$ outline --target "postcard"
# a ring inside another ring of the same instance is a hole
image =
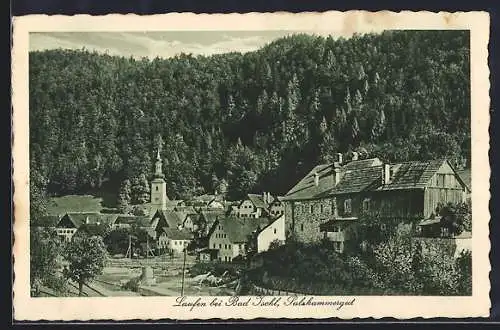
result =
[[[14,18],[12,56],[14,218],[13,222],[14,314],[15,320],[219,320],[268,318],[309,319],[480,317],[489,316],[489,219],[489,71],[488,66],[489,14],[484,12],[329,12],[320,13],[178,14],[153,15],[57,16],[34,15]]]

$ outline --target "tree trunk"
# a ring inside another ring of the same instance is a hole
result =
[[[79,297],[83,296],[83,283],[84,285],[83,281],[79,281]]]

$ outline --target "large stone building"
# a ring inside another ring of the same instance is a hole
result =
[[[358,160],[356,155],[352,161],[343,164],[341,156],[334,164],[317,165],[284,196],[287,234],[301,241],[310,242],[326,238],[332,240],[336,249],[342,251],[346,241],[350,239],[348,229],[362,217],[376,217],[385,221],[399,221],[411,219],[420,220],[427,219],[433,215],[438,204],[451,202],[456,203],[464,201],[469,189],[447,160],[416,161],[394,164],[384,164],[377,158]]]

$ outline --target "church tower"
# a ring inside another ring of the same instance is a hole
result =
[[[166,202],[169,200],[167,196],[166,189],[166,183],[164,179],[164,175],[162,171],[162,161],[160,155],[161,144],[158,147],[156,160],[155,167],[155,171],[153,179],[151,183],[151,205],[153,210],[166,210]]]

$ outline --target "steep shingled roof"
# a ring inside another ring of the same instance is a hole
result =
[[[267,204],[264,200],[262,195],[256,194],[248,194],[248,199],[253,203],[255,207],[260,208],[267,208]]]
[[[467,186],[470,191],[471,189],[471,169],[469,168],[470,169],[466,169],[459,171],[458,170],[458,174],[462,180]]]
[[[284,196],[284,200],[289,200],[304,199],[313,198],[316,196],[329,190],[333,187],[334,179],[334,175],[333,164],[323,164],[315,167],[301,180]],[[319,182],[318,186],[315,185],[314,178],[316,172],[319,176]]]
[[[182,216],[179,212],[171,211],[158,210],[156,214],[153,216],[152,223],[153,223],[157,215],[164,218],[170,228],[176,228],[181,225],[182,225],[184,219],[180,217]]]
[[[382,191],[390,190],[413,189],[423,189],[432,177],[445,161],[446,160],[430,160],[426,161],[412,161],[391,165],[392,173],[390,183],[382,185],[376,189]]]
[[[119,215],[114,222],[114,224],[120,224],[137,225],[141,227],[144,227],[149,225],[150,221],[149,217],[145,216],[124,215]]]
[[[381,176],[381,168],[382,162],[377,158],[359,160],[350,162],[336,169],[334,164],[325,164],[316,166],[284,196],[283,200],[293,200],[308,199],[322,197],[334,194],[352,193],[361,191],[369,186]],[[340,180],[335,187],[335,171],[340,170]],[[315,172],[318,176],[318,186],[315,185]]]
[[[176,240],[190,240],[194,237],[192,234],[184,230],[180,230],[177,228],[168,228],[166,227],[162,229],[166,234],[169,239]]]
[[[334,188],[329,191],[327,191],[325,195],[332,195],[361,192],[369,187],[376,181],[380,182],[382,173],[382,166],[366,166],[368,167],[354,169],[345,171],[340,181]]]
[[[213,226],[221,225],[228,236],[229,240],[233,243],[240,243],[247,242],[248,240],[254,232],[259,231],[263,228],[268,225],[270,220],[267,218],[249,218],[229,217],[225,217],[218,220]]]
[[[68,212],[58,221],[57,225],[59,225],[63,219],[68,219],[74,224],[75,228],[79,228],[82,224],[110,224],[114,223],[119,216],[112,214],[102,214],[94,212]]]

